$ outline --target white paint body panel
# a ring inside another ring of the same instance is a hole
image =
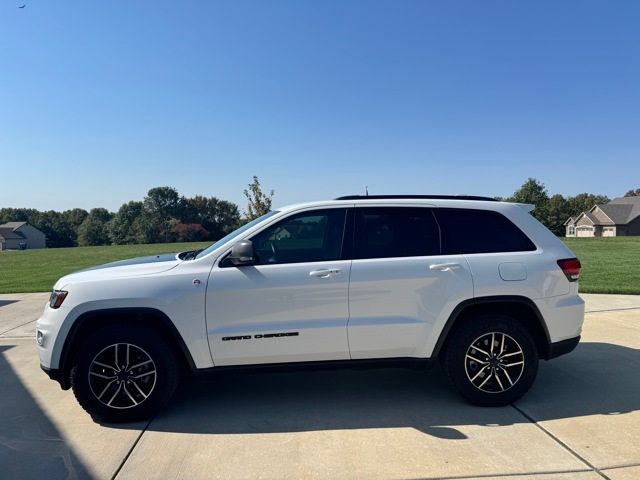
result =
[[[55,289],[66,289],[69,293],[62,307],[55,310],[46,305],[44,313],[37,322],[37,328],[45,333],[45,345],[38,347],[41,363],[48,368],[58,368],[64,342],[73,324],[82,314],[97,310],[127,308],[151,308],[163,313],[172,321],[188,348],[197,368],[207,368],[213,366],[206,337],[205,312],[205,291],[206,281],[213,259],[201,259],[207,261],[189,262],[162,262],[153,267],[148,264],[139,266],[115,267],[76,273],[62,278],[56,285]],[[201,279],[201,285],[194,285],[193,279]]]
[[[46,335],[44,345],[38,347],[41,363],[48,368],[58,368],[62,348],[75,321],[84,313],[102,309],[143,307],[158,310],[170,319],[187,347],[197,368],[239,364],[401,357],[429,358],[448,318],[460,302],[480,297],[514,295],[532,300],[541,312],[551,340],[555,342],[579,335],[584,315],[584,304],[577,293],[577,283],[569,283],[557,264],[557,259],[574,257],[573,253],[556,237],[518,205],[499,202],[430,199],[426,200],[395,199],[382,201],[361,200],[320,202],[289,206],[199,259],[187,261],[172,260],[90,270],[63,277],[54,287],[70,292],[61,308],[54,310],[47,306],[36,327]],[[289,215],[303,211],[334,207],[352,208],[364,205],[443,207],[493,210],[507,216],[533,241],[537,249],[531,252],[378,259],[222,268],[217,265],[234,243],[247,238]],[[298,337],[221,341],[223,336],[284,332],[297,331]],[[323,279],[308,276],[311,269],[340,268],[342,275]],[[500,264],[519,264],[527,272],[524,280],[513,270],[505,274],[510,280],[501,278]],[[430,270],[430,264],[455,262],[461,267],[451,270]]]
[[[350,315],[348,332],[351,357],[355,359],[401,357],[427,357],[433,348],[442,327],[455,307],[461,302],[472,297],[473,289],[470,271],[463,255],[453,256],[439,256],[353,260],[350,289]],[[446,271],[432,270],[430,266],[444,263],[456,263],[460,268]]]
[[[232,365],[350,359],[346,331],[349,314],[348,291],[351,261],[321,262],[220,268],[216,266],[211,272],[207,292],[207,319],[208,335],[215,366]],[[340,275],[324,278],[310,276],[311,270],[336,269],[341,271]],[[269,338],[252,338],[257,335],[270,333],[299,333],[295,336]],[[222,338],[249,335],[252,339],[226,340]]]

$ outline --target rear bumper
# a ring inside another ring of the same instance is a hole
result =
[[[577,335],[577,337],[572,338],[550,344],[550,352],[549,359],[555,358],[562,355],[569,353],[574,350],[577,346],[579,342],[581,337]]]
[[[560,296],[534,300],[545,323],[547,328],[549,341],[551,345],[560,344],[565,341],[573,341],[580,336],[584,320],[585,312],[584,314],[585,306],[583,299],[577,295],[571,295]]]

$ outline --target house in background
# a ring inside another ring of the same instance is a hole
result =
[[[26,222],[10,222],[0,225],[0,250],[28,249],[46,248],[46,238],[44,233]]]
[[[569,219],[564,223],[567,237],[603,237],[626,236],[640,236],[640,196],[628,197],[616,198],[605,204],[596,205],[589,210]]]

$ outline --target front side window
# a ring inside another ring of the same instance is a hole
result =
[[[430,208],[398,207],[362,207],[356,209],[355,249],[353,258],[360,259],[404,257],[438,255],[440,251],[440,236],[439,229]]]
[[[459,209],[437,208],[434,212],[442,232],[442,244],[443,254],[461,254],[532,251],[537,249],[531,241],[521,230],[502,214],[492,211],[469,209]]]
[[[259,265],[327,261],[341,259],[346,210],[341,208],[333,209],[316,210],[293,215],[260,232],[250,239],[253,243],[255,264]]]

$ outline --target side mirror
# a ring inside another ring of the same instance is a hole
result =
[[[228,258],[231,263],[236,266],[251,265],[254,263],[254,256],[253,245],[250,240],[245,240],[235,243],[233,246],[230,254]]]

